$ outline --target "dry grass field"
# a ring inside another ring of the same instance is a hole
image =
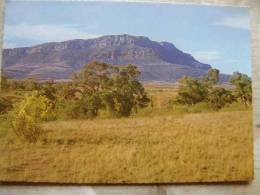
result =
[[[25,143],[16,138],[8,128],[2,122],[0,129],[0,181],[8,181],[47,182],[76,183],[152,183],[183,182],[246,181],[251,180],[253,176],[252,141],[252,114],[250,109],[228,109],[217,112],[177,113],[166,109],[167,103],[177,89],[151,89],[147,90],[154,101],[153,108],[130,118],[102,118],[91,120],[59,121],[45,123],[41,124],[46,133],[41,140],[35,144]],[[166,110],[164,114],[159,113],[146,116],[147,112],[155,112],[158,108]]]

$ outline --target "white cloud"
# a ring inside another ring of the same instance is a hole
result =
[[[197,51],[199,52],[194,52],[192,53],[193,57],[198,60],[206,63],[210,63],[215,60],[221,59],[221,53],[217,51]]]
[[[6,25],[5,28],[5,36],[6,40],[10,40],[19,39],[27,40],[35,42],[48,42],[63,41],[73,39],[85,39],[98,37],[99,35],[90,34],[69,26],[57,25],[42,24],[36,25],[21,24],[17,25]]]
[[[228,17],[222,18],[218,23],[217,21],[216,25],[224,26],[232,28],[238,28],[248,30],[250,29],[250,21],[249,16],[234,16],[232,17]]]

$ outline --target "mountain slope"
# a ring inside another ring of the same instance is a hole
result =
[[[3,69],[5,74],[10,78],[16,78],[35,77],[41,79],[69,79],[72,73],[78,70],[84,65],[93,60],[101,61],[115,65],[135,64],[141,71],[141,80],[148,80],[173,82],[185,75],[196,77],[204,76],[211,67],[210,65],[202,63],[198,61],[190,55],[176,48],[173,44],[166,42],[158,42],[152,41],[146,37],[125,35],[111,35],[94,39],[82,40],[73,40],[56,43],[47,43],[31,47],[8,49],[3,50]]]

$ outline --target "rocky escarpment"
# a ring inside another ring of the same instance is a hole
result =
[[[153,41],[146,37],[141,36],[121,35],[112,35],[108,36],[104,36],[99,38],[83,40],[71,40],[63,42],[51,43],[47,43],[30,47],[7,49],[3,50],[3,69],[5,74],[10,78],[17,78],[34,77],[40,79],[68,79],[72,73],[78,70],[84,65],[92,60],[96,60],[116,65],[135,64],[141,70],[141,79],[148,81],[161,81],[174,82],[182,76],[187,75],[197,77],[203,76],[211,67],[210,65],[199,62],[193,57],[175,47],[172,43],[166,42],[159,42]]]

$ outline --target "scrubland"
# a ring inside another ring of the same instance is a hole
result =
[[[6,122],[7,118],[2,116],[0,124],[0,138],[1,142],[0,151],[0,181],[8,181],[47,182],[76,183],[152,183],[185,182],[246,181],[251,180],[253,176],[252,141],[252,117],[251,108],[246,108],[241,104],[235,103],[226,108],[216,111],[211,110],[202,104],[191,107],[180,106],[174,108],[169,102],[176,93],[176,88],[171,87],[159,88],[149,86],[147,90],[149,95],[152,99],[153,104],[128,118],[111,118],[101,117],[91,120],[62,120],[50,122],[45,122],[41,124],[44,130],[42,137],[37,143],[30,143],[24,142],[14,135]]]

